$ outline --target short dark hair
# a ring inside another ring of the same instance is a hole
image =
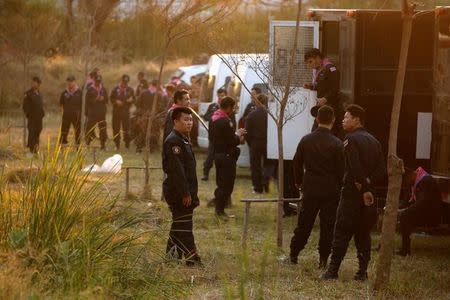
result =
[[[305,63],[308,59],[312,58],[319,57],[322,59],[324,58],[324,56],[322,52],[318,49],[317,48],[313,48],[306,51],[306,53],[304,55],[304,59]]]
[[[262,105],[267,106],[268,100],[268,99],[267,95],[260,93],[257,97],[258,102]]]
[[[328,125],[332,124],[334,120],[335,116],[334,115],[334,109],[330,106],[326,105],[322,105],[318,110],[317,116],[318,122],[319,124]]]
[[[140,76],[145,76],[144,72],[140,71],[140,73],[139,71],[137,75]]]
[[[192,111],[187,107],[177,107],[173,109],[172,112],[171,118],[173,122],[176,120],[180,119],[183,113],[186,114],[192,115]]]
[[[365,113],[366,113],[364,108],[360,106],[355,104],[351,104],[346,107],[346,112],[348,112],[354,117],[360,118],[359,119],[361,124],[364,125],[365,123]]]
[[[220,108],[222,109],[226,109],[232,107],[234,107],[236,102],[232,97],[227,96],[223,98],[220,103]]]
[[[188,91],[183,89],[184,90],[178,90],[174,93],[173,100],[174,98],[174,103],[178,103],[181,99],[182,100],[184,95],[189,94],[189,92]]]
[[[252,87],[252,89],[251,90],[256,92],[257,94],[261,94],[262,92],[261,88],[257,87]]]
[[[121,78],[123,80],[121,81],[129,82],[130,80],[130,78],[128,74],[123,74]]]
[[[41,84],[42,81],[41,80],[38,76],[34,76],[32,79],[32,81],[37,82],[35,83]]]
[[[220,88],[217,90],[217,94],[225,93],[227,96],[227,92],[225,88]]]

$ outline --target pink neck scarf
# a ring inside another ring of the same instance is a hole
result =
[[[212,117],[212,120],[213,122],[218,120],[222,118],[229,118],[228,114],[223,110],[221,109],[219,109],[215,111]]]

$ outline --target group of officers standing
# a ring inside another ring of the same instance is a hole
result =
[[[82,127],[81,123],[83,95],[83,89],[85,89],[85,104],[84,113],[86,117],[85,132],[86,145],[90,145],[93,140],[97,139],[96,129],[98,129],[98,137],[101,149],[105,150],[108,137],[106,116],[108,104],[112,105],[112,124],[113,138],[116,150],[120,150],[122,138],[127,150],[130,146],[130,141],[135,140],[137,153],[145,146],[145,138],[148,121],[153,102],[157,100],[156,111],[156,117],[152,121],[154,130],[149,142],[153,146],[158,143],[160,129],[165,112],[170,104],[169,96],[165,89],[159,88],[156,80],[150,83],[146,80],[143,72],[138,72],[138,79],[139,83],[135,90],[129,86],[130,78],[126,73],[121,78],[120,83],[112,89],[110,94],[103,84],[102,77],[98,68],[89,73],[89,77],[83,87],[77,85],[76,78],[72,75],[68,76],[66,80],[67,86],[60,96],[59,103],[62,109],[62,119],[60,137],[60,143],[64,145],[68,144],[68,135],[71,127],[73,127],[75,138],[74,144],[79,146],[81,139]],[[41,82],[40,77],[33,77],[31,87],[24,95],[23,108],[27,120],[28,140],[27,146],[32,154],[37,153],[39,144],[39,137],[42,130],[42,121],[45,115],[42,94],[40,90]]]

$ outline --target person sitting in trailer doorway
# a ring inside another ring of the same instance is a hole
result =
[[[407,256],[411,254],[411,241],[410,236],[414,229],[419,226],[434,227],[440,224],[442,204],[441,194],[437,183],[434,178],[421,167],[419,167],[415,170],[407,169],[404,175],[404,183],[410,190],[410,196],[408,200],[401,204],[398,213],[398,225],[399,231],[402,236],[402,244],[400,250],[395,253],[398,255],[403,256]]]
[[[336,118],[332,131],[335,136],[342,138],[343,134],[342,125],[341,126],[343,111],[340,99],[339,82],[339,72],[336,66],[327,58],[324,55],[318,48],[313,48],[305,52],[304,59],[308,67],[312,69],[312,83],[303,84],[305,88],[317,91],[317,105],[311,109],[311,114],[316,118],[318,108],[326,104],[332,107],[334,110]],[[312,130],[313,131],[319,126],[315,120]]]

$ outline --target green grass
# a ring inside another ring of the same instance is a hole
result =
[[[194,233],[199,252],[205,265],[204,269],[187,268],[183,265],[162,261],[170,223],[170,214],[164,202],[160,202],[162,175],[162,170],[151,171],[151,197],[143,194],[144,178],[142,171],[132,171],[130,178],[131,197],[125,197],[125,173],[103,179],[102,187],[112,199],[117,199],[114,212],[120,212],[122,220],[136,216],[146,216],[130,228],[140,233],[138,241],[142,246],[134,254],[145,253],[137,268],[126,260],[120,266],[113,262],[119,257],[114,257],[102,265],[105,274],[104,278],[86,277],[86,284],[66,288],[71,298],[132,298],[159,299],[163,298],[216,299],[352,299],[372,298],[369,286],[373,280],[377,255],[374,251],[369,270],[369,283],[356,283],[351,279],[357,268],[355,248],[352,242],[340,272],[340,278],[337,282],[323,283],[319,279],[317,244],[318,240],[318,223],[314,228],[306,249],[301,253],[298,266],[287,266],[279,263],[277,259],[282,253],[276,248],[276,204],[253,204],[250,213],[250,227],[247,251],[243,251],[241,244],[244,206],[238,201],[245,197],[253,197],[249,170],[239,168],[233,198],[233,207],[228,211],[237,217],[227,222],[220,222],[214,216],[214,210],[206,207],[206,202],[212,197],[215,186],[214,168],[208,182],[199,181],[199,197],[202,205],[194,211]],[[412,247],[413,256],[406,258],[394,258],[390,286],[380,297],[387,299],[448,299],[450,295],[450,237],[414,235]],[[34,294],[60,297],[64,295],[61,290],[49,289],[36,284],[31,279],[11,285],[22,289],[19,298]],[[19,140],[6,148],[11,149],[20,159],[1,160],[6,172],[26,167],[30,162],[24,157]],[[284,219],[284,254],[288,253],[290,239],[296,223],[296,218]],[[142,155],[135,154],[133,150],[121,151],[126,166],[143,166]],[[46,130],[55,139],[59,118],[53,117],[47,123],[51,128]],[[200,176],[205,153],[196,149],[198,172]],[[151,154],[151,166],[161,166],[160,151]],[[114,150],[98,153],[97,159],[100,163],[107,157],[113,155]],[[87,188],[96,183],[98,176],[89,175]],[[0,295],[6,296],[8,283],[0,286]],[[379,232],[374,232],[372,246],[376,246],[379,239]],[[88,153],[82,164],[92,163],[92,156]],[[0,279],[5,277],[5,270],[0,270]],[[32,270],[25,268],[22,272],[31,274]],[[109,140],[108,148],[113,149],[113,143]],[[273,185],[271,197],[275,197],[275,189]],[[4,254],[11,255],[11,249]],[[92,238],[102,239],[92,234]],[[62,254],[61,261],[67,259]],[[5,137],[0,134],[0,141]],[[63,248],[58,253],[65,253]],[[92,243],[100,243],[92,239]],[[59,266],[65,265],[60,261]]]

